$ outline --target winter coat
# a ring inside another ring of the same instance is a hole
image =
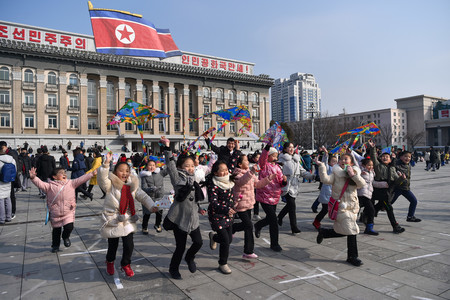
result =
[[[278,204],[281,194],[281,188],[286,185],[286,182],[283,182],[283,174],[281,169],[279,165],[275,163],[268,163],[268,151],[265,147],[263,150],[259,160],[259,164],[260,168],[259,177],[260,180],[272,174],[276,174],[276,178],[264,187],[256,190],[256,201],[267,204],[274,205]]]
[[[387,182],[390,188],[392,189],[394,185],[395,184],[399,184],[402,180],[397,173],[395,169],[391,164],[387,165],[380,162],[378,160],[376,156],[375,148],[374,147],[369,150],[369,152],[370,158],[374,164],[374,168],[375,176],[374,180],[378,182],[382,181]]]
[[[10,197],[11,193],[11,190],[12,186],[10,182],[7,183],[3,182],[0,181],[0,199],[6,198]],[[0,157],[0,173],[3,166],[6,163],[10,163],[14,164],[15,167],[16,165],[16,163],[13,157],[9,155],[5,154],[1,154]]]
[[[282,196],[288,194],[292,197],[296,197],[299,191],[300,185],[300,181],[299,177],[302,177],[306,179],[314,179],[315,175],[306,170],[301,166],[300,161],[300,156],[297,154],[291,155],[287,153],[281,153],[278,158],[278,162],[282,163],[282,169],[283,175],[287,176],[287,185],[282,188]]]
[[[199,218],[198,214],[199,208],[198,204],[195,200],[194,178],[194,174],[189,174],[183,170],[178,170],[175,163],[171,150],[165,150],[164,152],[167,169],[175,192],[175,199],[178,199],[178,195],[183,191],[186,185],[191,186],[190,191],[183,201],[179,201],[175,200],[169,209],[167,216],[168,220],[177,225],[180,230],[189,233],[199,227]]]
[[[158,168],[153,173],[149,171],[145,170],[141,171],[139,175],[141,182],[141,188],[155,201],[160,200],[164,195],[164,182],[163,184],[164,177],[169,174],[166,169],[162,170]],[[143,214],[150,214],[151,212],[144,207],[143,208]]]
[[[76,188],[91,178],[94,174],[87,174],[74,180],[69,180],[65,183],[61,181],[51,180],[49,182],[45,182],[37,177],[31,180],[38,188],[43,190],[47,195],[47,205],[49,209],[49,219],[53,228],[59,228],[67,224],[75,222],[75,210],[76,206],[75,191]]]
[[[210,161],[207,165],[199,165],[195,167],[194,177],[196,182],[198,183],[203,182],[206,180],[206,176],[210,173],[213,165],[217,160],[217,156],[216,155],[212,155]],[[205,199],[206,199],[207,194],[206,187],[202,187],[202,189]]]
[[[83,153],[82,155],[80,152],[79,154],[75,156],[73,161],[72,163],[72,167],[70,170],[72,171],[71,176],[72,180],[73,179],[77,178],[85,174],[86,168],[86,166]]]
[[[211,180],[207,187],[209,204],[208,209],[208,216],[211,227],[213,231],[217,231],[226,228],[230,227],[233,223],[233,217],[229,217],[229,211],[234,207],[234,203],[233,188],[223,189],[218,186]]]
[[[365,198],[371,199],[372,198],[374,178],[375,178],[375,173],[373,170],[369,172],[369,171],[362,166],[361,167],[361,176],[367,184],[365,186],[357,190],[357,195],[360,196],[367,197]]]
[[[411,170],[411,166],[410,164],[406,164],[404,163],[399,159],[396,164],[396,170],[401,173],[406,175],[406,179],[404,179],[396,185],[395,189],[396,188],[397,189],[409,191],[410,190]]]
[[[139,187],[139,178],[131,173],[128,179],[125,183],[110,171],[109,173],[109,165],[103,164],[99,169],[97,177],[98,183],[100,187],[106,194],[105,200],[103,205],[102,220],[104,222],[100,230],[102,238],[116,238],[126,236],[137,231],[136,221],[138,220],[138,216],[136,214],[132,216],[128,209],[124,217],[121,215],[119,210],[120,204],[121,192],[124,185],[129,185],[133,199],[139,201],[150,210],[154,207],[154,203],[150,197]]]
[[[231,153],[229,149],[225,146],[221,146],[219,147],[211,143],[209,139],[205,140],[209,146],[210,146],[212,151],[216,153],[218,156],[218,160],[224,161],[227,165],[230,172],[233,172],[234,168],[236,168],[238,159],[241,154],[241,151],[236,149]]]
[[[19,161],[21,162],[21,171],[24,177],[29,178],[29,172],[31,169],[31,160],[27,153],[26,155],[21,154],[19,157]]]
[[[85,173],[90,173],[102,166],[102,157],[95,157],[90,170],[89,170]],[[95,175],[90,179],[89,184],[90,185],[96,185],[98,184],[97,179],[97,175]]]
[[[269,177],[268,176],[260,180],[252,173],[250,169],[245,170],[238,168],[234,169],[235,181],[234,179],[235,185],[233,191],[235,204],[235,211],[239,212],[243,212],[253,208],[255,201],[255,193],[254,189],[262,188],[263,187],[270,183]]]
[[[64,155],[60,157],[59,162],[59,167],[64,168],[66,170],[70,169],[69,168],[69,164],[68,157],[67,157]]]
[[[40,156],[39,157],[36,162],[37,176],[43,181],[47,181],[48,177],[49,178],[53,171],[56,167],[56,163],[54,157],[44,153]]]
[[[362,171],[357,167],[353,165],[353,170],[355,171],[355,175],[351,179],[356,184],[349,184],[340,201],[336,220],[333,227],[335,232],[344,235],[355,235],[359,233],[359,227],[356,222],[358,211],[359,213],[359,201],[357,195],[357,188],[362,188],[366,183],[360,175]],[[347,172],[338,165],[333,166],[332,172],[331,176],[327,174],[325,165],[322,164],[319,169],[321,181],[325,184],[332,184],[332,197],[335,199],[339,199],[342,190],[348,177]]]
[[[306,154],[302,156],[303,162],[304,160],[305,169],[308,171],[312,170],[312,159],[310,155],[308,154]]]
[[[328,184],[322,184],[322,186],[320,190],[319,198],[319,202],[322,204],[328,204],[329,200],[331,196],[332,190],[332,185]],[[322,161],[324,164],[326,169],[327,175],[331,175],[333,167],[328,165],[328,155],[323,155],[322,160]]]

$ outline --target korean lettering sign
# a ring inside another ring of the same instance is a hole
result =
[[[93,42],[89,38],[52,32],[36,28],[31,28],[23,27],[2,23],[0,23],[0,38],[33,43],[56,46],[65,48],[69,48],[81,50],[87,50],[92,51],[92,49],[88,49]]]
[[[246,74],[252,74],[251,66],[245,64],[217,59],[209,58],[205,57],[201,57],[193,55],[183,54],[181,60],[181,64],[188,65],[214,69]]]

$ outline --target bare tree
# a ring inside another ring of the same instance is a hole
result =
[[[392,125],[389,124],[388,126],[387,124],[379,127],[380,131],[380,137],[385,144],[385,146],[391,146],[392,144],[392,140],[393,134]]]
[[[422,132],[415,132],[407,133],[404,137],[403,139],[407,141],[407,143],[411,148],[412,151],[414,151],[415,146],[419,144],[421,142],[424,135],[424,134],[423,130]]]

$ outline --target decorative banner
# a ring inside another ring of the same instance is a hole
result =
[[[158,29],[149,21],[142,19],[142,15],[134,14],[128,12],[110,9],[95,9],[89,0],[88,4],[97,52],[110,54],[136,56],[159,57],[163,58],[174,56],[181,56],[182,54],[174,42],[168,29]]]
[[[380,130],[374,122],[367,124],[348,131],[342,133],[338,135],[340,137],[344,135],[351,134],[356,135],[363,134],[376,135],[380,133]]]
[[[259,141],[266,143],[271,143],[273,147],[277,149],[277,150],[281,150],[282,147],[284,143],[288,142],[289,140],[285,132],[282,128],[280,124],[276,122],[260,137]]]

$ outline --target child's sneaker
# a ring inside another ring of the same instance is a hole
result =
[[[313,223],[312,224],[318,231],[321,226],[321,223],[317,220],[315,219]]]
[[[160,225],[158,226],[155,225],[154,228],[158,234],[159,233],[162,232],[162,227]]]
[[[142,232],[144,235],[148,235],[148,229],[146,228],[142,228]]]
[[[405,229],[403,228],[398,224],[393,227],[393,232],[397,234],[401,233],[405,231]]]
[[[126,276],[131,277],[133,277],[135,274],[133,270],[131,268],[129,263],[128,265],[124,266],[123,265],[121,269],[123,269],[121,270],[125,272]]]
[[[406,221],[409,222],[421,222],[421,219],[417,218],[414,216],[410,217],[407,217]]]
[[[115,271],[114,268],[114,262],[115,261],[111,262],[106,261],[107,268],[106,272],[107,270],[107,274],[112,276],[112,274],[113,276]]]
[[[214,232],[209,232],[210,245],[210,249],[213,250],[215,250],[217,248],[217,244],[214,240],[213,238],[214,236]]]
[[[254,259],[258,258],[258,255],[254,254],[256,253],[246,254],[244,253],[242,256],[242,258],[247,259]]]

